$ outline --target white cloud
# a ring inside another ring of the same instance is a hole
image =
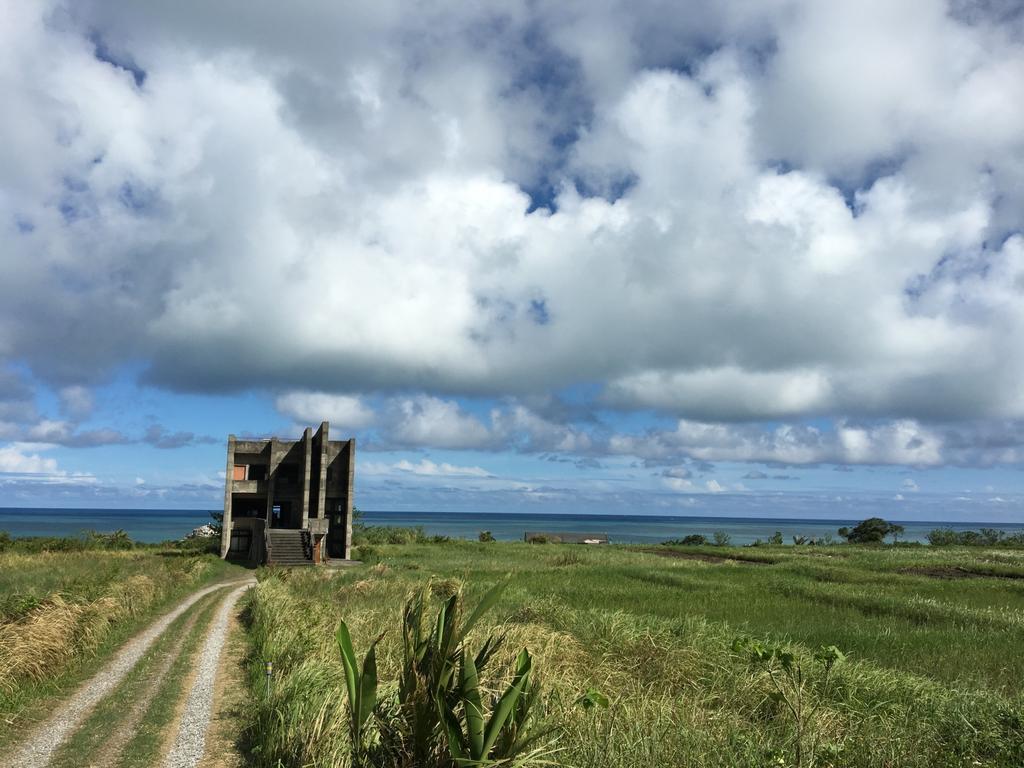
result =
[[[478,466],[459,466],[444,462],[438,464],[425,458],[415,464],[404,459],[398,462],[393,466],[398,470],[418,475],[437,476],[488,477],[490,473]]]
[[[693,481],[685,478],[667,476],[662,478],[662,482],[664,485],[672,490],[679,491],[686,491],[691,490],[695,487]]]
[[[488,471],[478,466],[460,466],[445,462],[436,463],[426,457],[417,462],[402,459],[393,463],[359,461],[359,471],[368,475],[394,475],[408,474],[426,477],[447,477],[490,478],[494,476]]]
[[[1006,97],[1024,77],[1022,27],[972,9],[970,23],[939,0],[752,4],[738,0],[666,11],[661,3],[490,6],[441,2],[416,15],[389,1],[365,8],[309,3],[300,15],[270,4],[251,7],[244,26],[214,4],[64,3],[10,3],[0,35],[0,96],[12,116],[0,126],[0,362],[15,361],[61,390],[65,420],[25,418],[25,393],[0,396],[0,435],[53,442],[114,443],[124,436],[74,431],[92,406],[88,386],[127,363],[144,360],[149,383],[185,390],[271,389],[280,411],[306,424],[325,418],[348,430],[379,426],[398,445],[586,453],[605,449],[599,431],[512,404],[483,417],[456,405],[456,395],[523,396],[585,383],[618,409],[656,409],[681,419],[673,432],[610,438],[611,453],[777,463],[1020,463],[1024,412],[1024,237],[1010,234],[1024,227],[1024,105]],[[98,37],[111,57],[146,70],[141,87],[127,68],[96,57]],[[531,192],[551,189],[554,209],[529,212]],[[393,397],[378,415],[360,398],[331,391]],[[835,420],[834,430],[800,425],[817,416]]]
[[[359,430],[371,425],[375,419],[375,412],[358,397],[347,395],[334,395],[321,392],[293,391],[278,396],[275,401],[275,406],[278,411],[302,424],[315,426],[325,420],[338,429]]]
[[[917,483],[911,478],[905,478],[901,484],[901,489],[908,491],[915,492],[919,491],[919,487]]]
[[[37,453],[28,454],[19,445],[9,445],[0,448],[0,473],[9,474],[52,475],[58,474],[58,468],[56,459],[41,456]]]
[[[705,486],[708,491],[712,493],[720,493],[725,491],[725,489],[720,483],[713,479],[709,479],[711,480],[706,481]]]
[[[390,438],[403,446],[430,446],[438,448],[485,448],[492,444],[493,437],[490,429],[474,416],[464,412],[456,402],[424,395],[415,397],[393,399],[389,404],[387,418]]]
[[[869,426],[855,426],[841,421],[832,432],[809,426],[783,425],[771,429],[753,425],[712,424],[680,420],[674,431],[653,431],[640,435],[617,434],[610,438],[607,449],[613,454],[630,455],[649,460],[670,461],[687,458],[711,462],[720,461],[750,462],[794,465],[828,463],[930,466],[940,464],[947,460],[943,453],[943,435],[908,419]]]

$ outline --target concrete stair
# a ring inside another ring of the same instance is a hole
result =
[[[312,560],[306,556],[302,539],[302,531],[290,529],[276,529],[272,528],[268,530],[269,538],[269,552],[268,565],[272,565],[289,567],[314,565]]]

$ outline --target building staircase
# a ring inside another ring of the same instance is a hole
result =
[[[308,544],[308,533],[303,530],[271,528],[268,532],[267,549],[267,564],[271,565],[288,567],[313,565],[311,549]]]

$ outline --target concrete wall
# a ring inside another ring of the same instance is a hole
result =
[[[230,546],[230,535],[233,525],[252,529],[254,533],[252,551],[255,562],[262,562],[265,551],[265,530],[272,525],[272,512],[276,503],[290,502],[293,524],[303,530],[316,531],[320,536],[327,531],[346,559],[350,556],[353,496],[355,441],[330,441],[328,422],[322,422],[315,432],[307,427],[300,440],[291,441],[274,438],[263,440],[239,440],[229,435],[226,467],[224,532],[222,536],[222,557],[226,557]],[[265,480],[232,480],[235,463],[249,465],[266,465]],[[249,506],[255,501],[266,510],[260,518],[232,518],[232,509],[236,500]],[[336,524],[327,500],[334,507],[341,507],[340,530]],[[287,479],[294,474],[294,482]]]

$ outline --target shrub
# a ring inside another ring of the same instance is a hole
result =
[[[723,547],[731,545],[731,537],[728,533],[719,530],[714,532],[713,537],[713,543],[717,546]]]
[[[481,542],[494,542],[495,539],[491,531],[481,531],[478,536],[478,540]]]
[[[848,543],[863,544],[881,544],[886,536],[893,535],[894,542],[904,531],[903,526],[890,523],[881,518],[873,517],[860,522],[852,530],[844,526],[838,530],[839,535],[847,539]]]
[[[663,542],[664,545],[673,546],[701,546],[707,544],[707,540],[705,536],[700,534],[690,534],[680,539],[676,539]]]
[[[387,544],[402,544],[425,543],[429,541],[422,527],[371,526],[355,525],[353,529],[353,545],[358,546],[366,544],[376,545]]]
[[[1024,546],[1024,534],[1020,533],[1011,534],[995,529],[983,528],[978,531],[969,530],[957,532],[950,528],[941,528],[930,531],[926,536],[931,546],[948,546],[952,545],[969,546],[984,546],[1019,547]]]
[[[800,661],[793,652],[784,648],[742,638],[733,641],[732,651],[745,656],[751,668],[768,680],[771,689],[770,698],[782,706],[793,726],[794,765],[798,768],[815,763],[815,758],[822,745],[818,716],[820,708],[830,694],[831,674],[836,665],[845,660],[845,655],[835,646],[822,646],[813,656],[813,660],[821,667],[816,680],[809,665]],[[818,695],[816,702],[812,697],[812,692]]]
[[[403,661],[396,692],[379,700],[376,647],[382,636],[372,642],[360,666],[357,661],[347,624],[341,621],[336,637],[344,668],[349,710],[351,761],[354,768],[413,766],[420,768],[449,768],[503,764],[522,766],[543,763],[548,750],[538,744],[550,731],[533,728],[538,688],[531,678],[533,659],[524,647],[515,659],[511,680],[500,694],[488,695],[503,677],[499,674],[487,677],[488,666],[505,638],[487,637],[474,655],[466,646],[466,636],[481,617],[493,606],[505,585],[500,584],[490,590],[466,621],[462,619],[462,592],[451,595],[442,605],[435,621],[425,621],[426,595],[422,590],[407,602],[403,613]]]

